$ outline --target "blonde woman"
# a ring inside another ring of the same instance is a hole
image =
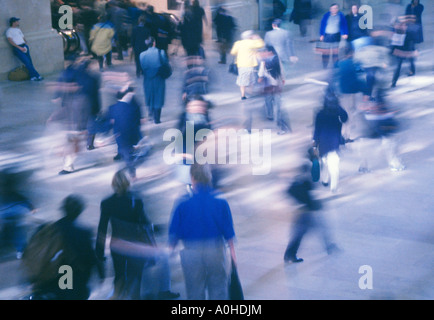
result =
[[[238,68],[238,75],[236,83],[240,87],[241,97],[242,101],[246,99],[246,88],[254,84],[256,80],[255,73],[255,69],[258,65],[256,54],[258,49],[262,48],[265,44],[262,38],[258,35],[253,33],[254,32],[250,30],[242,33],[241,36],[241,40],[235,42],[230,54],[235,56],[235,61]]]

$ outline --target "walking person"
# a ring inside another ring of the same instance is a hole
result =
[[[231,50],[231,55],[235,56],[235,62],[238,68],[238,74],[236,83],[240,88],[241,95],[241,99],[243,100],[247,99],[246,94],[246,88],[251,86],[256,83],[256,78],[255,69],[258,65],[258,62],[256,54],[258,49],[262,48],[265,44],[263,40],[260,36],[250,30],[242,33],[241,36],[241,40],[235,42]]]
[[[134,88],[128,85],[117,93],[118,102],[109,107],[107,114],[105,116],[106,120],[112,123],[113,130],[118,148],[118,153],[115,157],[115,160],[124,159],[129,174],[133,180],[136,176],[136,165],[134,159],[134,146],[137,145],[142,138],[141,127],[142,120],[141,109],[134,92]]]
[[[56,222],[45,224],[32,236],[23,255],[23,262],[32,286],[32,293],[29,299],[34,300],[88,300],[91,290],[89,285],[93,269],[97,268],[100,278],[104,277],[103,270],[97,260],[93,247],[91,230],[77,223],[77,219],[86,207],[83,197],[72,193],[63,200],[60,208],[64,216]],[[65,271],[61,272],[63,267],[69,267],[71,271]],[[63,280],[68,274],[71,275],[69,279]],[[62,289],[61,284],[67,286]]]
[[[220,6],[217,11],[216,15],[213,21],[216,28],[217,39],[219,46],[220,59],[218,63],[222,64],[226,64],[226,57],[228,52],[233,44],[234,38],[234,34],[237,26],[236,25],[235,20],[228,12],[223,6]]]
[[[410,70],[407,76],[414,76],[416,72],[415,63],[415,59],[417,55],[417,51],[415,45],[415,39],[416,35],[413,28],[409,28],[409,23],[405,21],[396,24],[395,28],[395,32],[402,35],[404,39],[401,43],[395,43],[393,47],[392,55],[396,58],[396,69],[395,69],[392,81],[392,88],[396,87],[397,82],[400,76],[401,70],[402,65],[404,61],[408,60],[410,65]]]
[[[290,125],[285,112],[281,109],[281,96],[282,88],[285,82],[285,80],[282,74],[283,67],[278,55],[272,46],[267,46],[259,52],[260,61],[260,65],[258,73],[258,82],[263,83],[264,87],[265,109],[266,119],[273,121],[274,119],[274,105],[276,109],[276,115],[277,125],[279,128],[278,134],[280,135],[291,131]]]
[[[30,50],[26,40],[23,33],[20,28],[20,19],[12,16],[9,20],[10,29],[9,27],[6,32],[6,37],[9,43],[13,48],[13,53],[25,66],[28,69],[31,82],[32,81],[40,81],[44,79],[36,70],[33,64],[32,59],[30,55]]]
[[[337,190],[339,178],[339,165],[340,161],[339,152],[340,146],[342,142],[342,124],[348,120],[348,113],[341,107],[337,97],[333,90],[329,87],[325,95],[323,107],[317,114],[315,118],[314,131],[313,137],[314,145],[318,150],[319,155],[321,159],[321,177],[323,185],[326,186],[330,185],[331,192],[336,192]]]
[[[423,29],[422,18],[422,14],[424,10],[424,6],[421,4],[419,0],[411,0],[411,2],[406,8],[406,10],[405,14],[409,16],[412,16],[415,20],[415,25],[417,29],[417,33],[416,35],[415,42],[416,44],[424,42]]]
[[[91,50],[97,57],[98,62],[100,71],[103,71],[104,61],[105,57],[107,66],[112,66],[112,40],[115,33],[113,24],[109,20],[108,16],[100,16],[100,22],[94,25],[90,32],[89,40],[91,44]]]
[[[294,63],[298,61],[296,54],[295,56],[293,41],[292,37],[289,31],[285,30],[280,27],[282,22],[280,19],[275,19],[272,23],[272,30],[267,32],[266,33],[264,38],[265,44],[273,47],[277,53],[281,62],[284,67],[284,72],[287,76],[289,64]]]
[[[63,150],[63,170],[59,171],[59,175],[72,174],[75,170],[74,164],[78,155],[81,151],[83,142],[88,139],[88,132],[89,122],[92,118],[92,111],[95,97],[95,93],[90,84],[86,81],[80,60],[76,60],[63,71],[57,83],[57,89],[53,101],[60,105],[52,114],[47,121],[47,125],[55,122],[59,123],[65,137],[65,142]]]
[[[150,36],[150,30],[145,23],[147,18],[143,15],[139,17],[138,25],[132,29],[131,41],[131,45],[133,49],[135,62],[136,66],[136,75],[139,79],[142,73],[140,62],[140,54],[148,49],[148,45],[147,47],[146,41]]]
[[[229,244],[231,260],[236,264],[236,258],[234,244],[235,233],[230,209],[227,201],[216,196],[211,189],[212,177],[209,166],[195,164],[191,166],[190,172],[193,194],[182,199],[176,205],[171,218],[169,229],[169,246],[173,251],[180,240],[184,247],[180,254],[182,268],[186,285],[187,299],[192,300],[224,300],[228,299],[228,276],[225,244]]]
[[[329,12],[323,15],[320,25],[320,40],[322,47],[322,58],[323,68],[327,69],[331,55],[333,63],[335,65],[338,60],[339,56],[339,46],[341,39],[348,39],[348,29],[347,22],[343,13],[339,11],[339,6],[335,3],[330,6]]]
[[[140,54],[140,61],[144,78],[144,84],[145,102],[148,109],[148,116],[153,118],[155,124],[161,123],[161,114],[165,101],[165,94],[166,80],[158,74],[160,66],[164,63],[168,63],[168,58],[164,51],[157,49],[155,39],[150,37],[148,41],[148,49]]]
[[[312,181],[309,165],[303,165],[299,174],[294,180],[288,190],[289,195],[302,207],[297,209],[295,222],[292,230],[292,234],[284,254],[284,261],[287,262],[299,263],[305,261],[297,256],[302,240],[306,234],[312,230],[316,230],[320,232],[324,243],[324,247],[329,255],[338,249],[336,245],[331,240],[331,236],[328,230],[321,212],[319,212],[323,206],[321,202],[313,197],[314,185]]]
[[[300,34],[303,38],[307,35],[307,31],[309,23],[312,18],[312,1],[310,0],[294,0],[294,4],[292,13],[291,13],[289,21],[294,23],[295,24],[299,25]]]
[[[127,177],[123,171],[117,171],[112,180],[112,186],[114,194],[102,200],[100,207],[101,214],[98,226],[96,246],[96,253],[99,260],[104,262],[105,250],[105,244],[109,222],[112,230],[110,244],[111,255],[115,274],[114,281],[114,291],[112,299],[127,300],[138,300],[144,298],[141,291],[142,277],[145,269],[155,265],[157,256],[161,254],[160,250],[156,246],[152,224],[144,210],[144,204],[140,195],[130,191],[130,183]],[[166,293],[165,298],[175,298],[180,295],[170,295]],[[166,274],[168,281],[170,281],[170,274]]]

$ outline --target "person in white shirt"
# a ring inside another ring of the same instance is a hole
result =
[[[36,70],[33,65],[28,46],[25,39],[24,35],[19,27],[20,25],[20,18],[13,17],[9,19],[10,28],[7,29],[6,34],[7,39],[13,48],[13,52],[27,68],[29,72],[30,80],[35,81],[39,81],[44,79]]]

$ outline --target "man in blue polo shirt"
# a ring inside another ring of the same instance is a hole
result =
[[[212,175],[208,166],[193,164],[190,173],[193,190],[192,195],[180,200],[175,207],[169,229],[169,247],[173,250],[179,241],[182,241],[184,248],[181,252],[181,262],[186,286],[187,298],[191,300],[205,300],[207,291],[209,300],[228,300],[228,274],[226,266],[226,260],[225,241],[229,245],[231,257],[235,263],[236,259],[233,240],[235,236],[231,212],[227,201],[214,195],[211,188]]]

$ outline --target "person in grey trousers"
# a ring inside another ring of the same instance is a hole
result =
[[[233,240],[235,236],[231,212],[227,201],[215,195],[211,187],[212,177],[209,166],[195,163],[191,167],[190,173],[192,185],[192,192],[184,197],[177,203],[173,212],[169,228],[169,247],[172,253],[180,240],[185,248],[180,252],[181,262],[186,286],[187,300],[228,300],[228,283],[229,279],[226,246],[229,246],[232,260],[236,266],[236,259]]]

